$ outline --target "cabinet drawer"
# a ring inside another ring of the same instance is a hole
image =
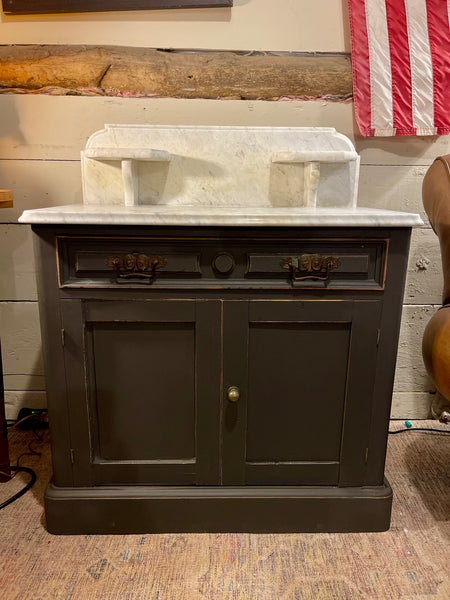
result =
[[[156,243],[152,239],[126,238],[85,238],[57,237],[57,256],[60,287],[132,287],[171,281],[194,280],[201,277],[199,248],[191,249],[162,242]]]
[[[294,288],[355,289],[383,289],[388,248],[388,240],[382,239],[369,240],[337,239],[285,239],[263,238],[240,239],[235,237],[207,238],[88,238],[59,236],[57,240],[59,287],[141,287],[149,285],[156,288],[224,288],[290,289]]]
[[[277,281],[286,278],[293,287],[318,287],[358,289],[362,288],[383,289],[384,284],[388,245],[388,240],[325,240],[301,240],[296,244],[285,248],[281,251],[248,252],[247,278]]]

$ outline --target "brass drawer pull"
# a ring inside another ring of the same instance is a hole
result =
[[[109,266],[115,269],[117,278],[122,279],[137,278],[150,280],[154,279],[156,273],[156,269],[164,267],[168,261],[163,257],[155,255],[151,256],[141,253],[134,252],[123,255],[114,255],[107,258],[105,262]]]
[[[331,270],[341,267],[341,259],[331,256],[326,257],[319,254],[304,254],[297,257],[293,257],[283,258],[280,263],[283,268],[289,270],[292,281],[303,281],[307,280],[324,281],[328,281]],[[307,272],[309,275],[298,276],[297,272]]]

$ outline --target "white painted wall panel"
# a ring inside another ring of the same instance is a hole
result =
[[[427,217],[423,207],[421,194],[422,182],[428,166],[397,165],[393,164],[385,165],[371,165],[363,164],[360,169],[359,195],[358,200],[359,205],[373,208],[397,210],[418,213],[426,223]]]
[[[0,302],[0,326],[2,349],[3,371],[5,375],[44,375],[41,347],[38,306],[37,302]]]
[[[5,388],[10,391],[46,391],[45,375],[36,375],[32,374],[22,375],[10,375],[4,374],[4,380]]]
[[[436,156],[450,153],[450,136],[414,138],[364,138],[358,133],[353,113],[353,104],[322,101],[280,101],[276,102],[161,99],[86,97],[73,97],[0,94],[0,159],[61,159],[78,160],[88,137],[106,123],[138,123],[182,125],[314,126],[333,127],[351,139],[361,157],[362,165],[403,167],[408,165],[420,167],[416,174],[419,185],[423,174],[421,167],[430,165]],[[406,178],[405,172],[399,171],[399,179],[395,179],[395,170],[389,180],[391,192],[389,203],[395,194],[396,181]],[[377,171],[372,171],[373,175],[368,181],[366,189],[378,182]],[[408,174],[407,184],[414,187],[415,181],[413,174]]]
[[[421,392],[394,392],[393,397],[391,416],[392,419],[425,419],[430,417],[430,406],[435,396],[435,393]]]
[[[37,300],[37,294],[35,276],[35,268],[33,247],[31,229],[17,224],[10,224],[8,225],[0,225],[0,301],[21,300]]]
[[[349,42],[346,4],[340,0],[234,0],[234,8],[157,10],[147,11],[88,13],[83,14],[12,16],[1,14],[0,29],[0,39],[2,44],[93,44],[137,46],[160,48],[195,48],[202,49],[296,51],[349,51]]]
[[[12,420],[16,419],[19,411],[22,407],[31,408],[46,408],[46,395],[45,391],[13,391],[5,390],[5,409],[6,419],[11,419]]]
[[[11,189],[14,194],[14,207],[0,210],[0,223],[15,223],[24,210],[31,207],[37,208],[60,205],[77,203],[82,201],[80,161],[8,160],[0,160],[0,181],[3,188]]]
[[[405,304],[439,305],[442,301],[443,277],[442,272],[440,248],[437,237],[431,228],[420,228],[413,230],[412,234],[407,276],[404,299]]]
[[[436,389],[432,381],[426,371],[422,359],[422,341],[425,328],[430,319],[434,313],[439,307],[431,305],[405,305],[403,311],[398,353],[396,374],[394,388],[395,392],[434,392]]]

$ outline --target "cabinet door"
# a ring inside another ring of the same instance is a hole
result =
[[[363,481],[369,431],[381,303],[373,301],[230,301],[224,303],[224,345],[223,460],[222,483],[227,484],[280,485],[361,485]],[[233,402],[228,399],[228,389],[237,386],[240,392],[238,401]]]
[[[109,484],[217,484],[219,479],[219,439],[220,371],[220,302],[187,300],[105,301],[63,300],[64,347],[73,454],[74,485]]]

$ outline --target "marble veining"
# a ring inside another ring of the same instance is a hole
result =
[[[19,221],[23,223],[58,224],[129,225],[246,226],[318,226],[322,227],[335,226],[339,227],[352,226],[380,226],[399,227],[424,225],[418,214],[366,208],[346,209],[337,208],[244,207],[202,206],[198,205],[186,206],[166,205],[127,207],[123,205],[89,205],[77,204],[73,205],[24,211]]]
[[[354,208],[356,204],[359,169],[359,157],[349,139],[330,128],[254,127],[221,127],[126,125],[105,125],[104,129],[93,134],[81,154],[82,162],[83,200],[85,204],[98,204],[135,206],[144,205],[193,205],[289,207],[333,207]]]

